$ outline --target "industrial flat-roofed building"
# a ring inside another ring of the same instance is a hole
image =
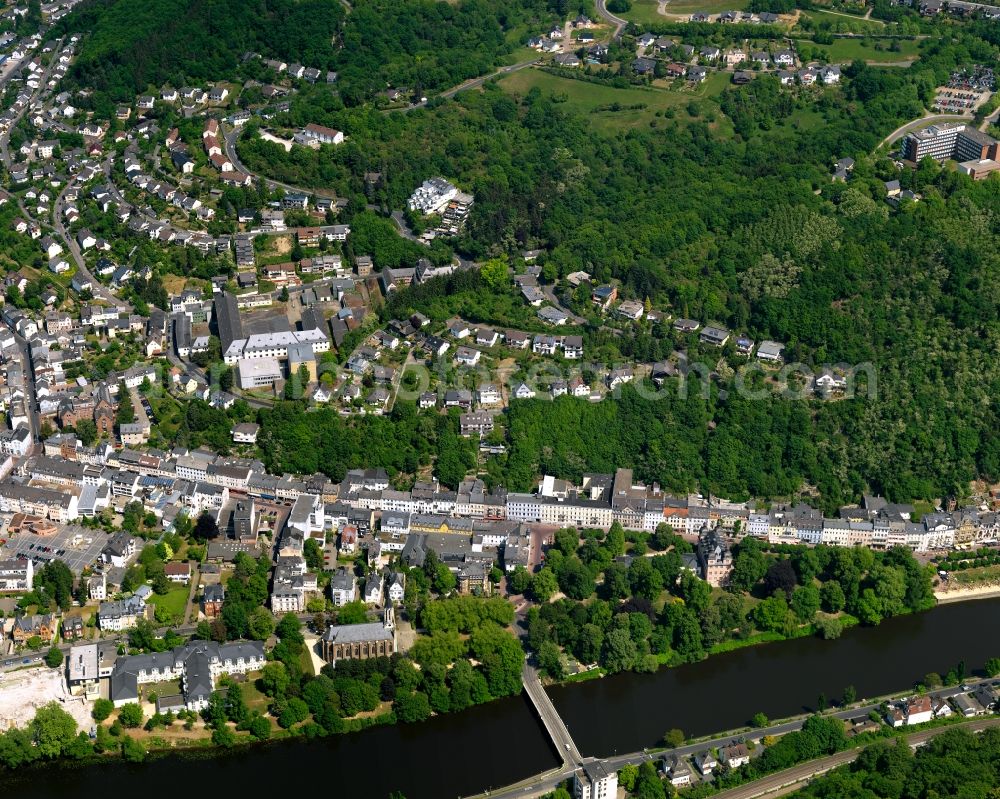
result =
[[[961,162],[976,161],[987,159],[997,160],[1000,155],[998,151],[998,143],[995,139],[964,123],[947,123],[933,125],[911,133],[904,139],[902,149],[903,157],[916,163],[927,157],[941,161],[951,159]]]
[[[100,680],[111,676],[118,656],[118,647],[116,642],[105,642],[73,645],[67,658],[67,682],[71,691],[83,689],[88,697],[97,697]]]
[[[283,372],[276,358],[264,358],[262,359],[239,359],[238,364],[239,381],[241,389],[246,390],[270,386],[283,379]]]
[[[330,345],[329,339],[322,330],[314,328],[295,332],[289,331],[252,335],[245,339],[235,339],[223,352],[226,363],[233,364],[242,359],[279,358],[288,358],[289,349],[298,344],[308,344],[314,353],[328,352]]]

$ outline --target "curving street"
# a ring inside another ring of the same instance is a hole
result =
[[[624,30],[629,25],[628,21],[611,13],[607,8],[607,0],[596,0],[595,4],[598,14],[606,21],[615,26],[615,31],[612,37],[613,40],[620,39]]]
[[[54,68],[54,64],[50,62],[43,72],[39,87],[31,93],[31,98],[27,104],[16,116],[7,130],[0,135],[0,158],[3,162],[5,168],[9,169],[12,163],[9,148],[10,133],[20,120],[33,108],[34,104],[41,95]],[[23,66],[32,60],[32,55],[29,53],[20,61],[0,78],[0,90],[15,74],[19,74]],[[60,47],[64,41],[61,37],[57,42]]]
[[[103,284],[89,271],[82,253],[76,240],[66,229],[63,220],[63,210],[65,206],[67,192],[76,182],[69,181],[55,200],[53,208],[53,226],[58,236],[62,239],[72,256],[78,274],[89,280],[93,284],[92,293],[95,298],[101,299],[115,306],[122,312],[129,312],[133,309],[130,304],[113,293],[107,286]]]
[[[335,194],[326,190],[301,187],[257,175],[246,167],[239,159],[236,146],[241,130],[240,128],[233,128],[223,135],[223,144],[226,156],[231,162],[236,170],[263,182],[266,186],[281,188],[288,192],[309,194],[324,197],[335,197]]]

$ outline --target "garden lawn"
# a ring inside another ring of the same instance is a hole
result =
[[[189,592],[189,585],[185,584],[174,587],[165,595],[153,595],[148,602],[164,609],[176,619],[181,619],[184,613]]]

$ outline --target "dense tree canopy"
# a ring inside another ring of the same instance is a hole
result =
[[[786,343],[786,356],[818,372],[826,363],[860,366],[873,390],[850,400],[790,399],[765,389],[762,399],[745,398],[723,368],[706,399],[695,388],[682,400],[674,388],[654,404],[628,398],[594,407],[576,401],[513,403],[509,454],[490,465],[496,482],[524,490],[541,469],[565,477],[627,465],[677,491],[697,487],[727,496],[785,496],[814,485],[827,509],[874,490],[900,501],[961,493],[972,477],[1000,478],[997,407],[990,400],[1000,375],[991,354],[997,338],[997,228],[997,181],[976,182],[933,164],[899,174],[888,159],[867,157],[888,132],[918,115],[954,66],[990,60],[995,34],[985,26],[972,25],[921,45],[920,60],[907,70],[853,64],[844,70],[843,87],[810,97],[789,93],[767,77],[724,91],[711,120],[672,113],[613,135],[598,132],[566,99],[534,89],[520,97],[494,84],[404,116],[348,107],[318,86],[297,96],[285,121],[296,126],[311,116],[351,133],[343,146],[289,156],[278,146],[251,136],[241,144],[247,163],[287,181],[334,188],[345,197],[362,198],[364,172],[377,169],[385,178],[374,199],[384,208],[399,208],[423,178],[444,173],[477,197],[466,233],[455,244],[472,257],[514,256],[524,247],[542,247],[546,280],[584,269],[597,281],[620,280],[625,292],[675,313]],[[423,286],[400,292],[390,302],[393,314],[412,306],[438,319],[459,312],[474,320],[515,326],[533,320],[513,291],[484,290],[463,275],[438,288]],[[662,360],[678,349],[714,370],[719,354],[677,336],[668,326],[639,326],[626,337],[595,325],[584,329],[588,354],[604,362]],[[895,210],[885,203],[883,181],[898,177],[925,200]],[[850,182],[830,183],[830,164],[844,155],[860,159]],[[411,264],[416,257],[397,245],[383,260]],[[372,226],[360,198],[345,210]],[[820,125],[797,124],[805,112],[822,118]],[[736,127],[727,140],[723,117]],[[750,387],[769,389],[763,378]]]
[[[806,799],[928,799],[941,796],[970,797],[993,797],[1000,782],[1000,733],[993,728],[976,736],[964,730],[949,730],[932,739],[914,753],[909,747],[892,742],[880,742],[870,746],[853,762],[813,781],[794,796]]]

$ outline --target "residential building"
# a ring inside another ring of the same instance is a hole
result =
[[[128,599],[117,601],[103,602],[99,605],[98,618],[98,626],[101,631],[119,632],[135,627],[139,620],[145,616],[145,602],[140,596],[134,596]]]
[[[32,590],[33,584],[33,561],[28,558],[19,558],[0,561],[0,592],[27,592]]]
[[[691,784],[692,774],[691,768],[684,759],[676,755],[671,755],[664,758],[662,766],[664,773],[675,788],[685,787]]]
[[[714,529],[703,531],[699,536],[697,551],[698,562],[701,572],[700,577],[714,587],[721,587],[727,583],[733,568],[733,561],[732,554],[727,544],[718,532]]]
[[[116,707],[139,700],[139,685],[180,680],[181,695],[172,707],[181,707],[195,712],[205,709],[220,677],[224,675],[239,675],[261,670],[266,661],[262,642],[237,641],[222,644],[212,641],[192,641],[167,652],[159,652],[118,658],[110,677],[109,697]]]
[[[223,585],[219,584],[211,584],[204,587],[201,605],[202,611],[206,617],[210,619],[218,617],[221,613],[224,605],[225,597],[225,589]]]
[[[443,209],[452,200],[458,195],[458,188],[443,178],[435,177],[424,181],[413,193],[408,202],[409,209],[427,215],[437,213]]]
[[[749,763],[750,759],[748,748],[745,743],[740,743],[727,746],[721,747],[719,751],[719,761],[731,769],[738,768]]]
[[[51,614],[34,614],[15,617],[11,632],[14,643],[20,646],[25,644],[31,639],[37,637],[45,644],[50,643],[55,636],[57,621]]]
[[[341,567],[335,572],[331,578],[330,584],[331,596],[334,606],[340,607],[357,599],[356,581],[353,573],[345,567]]]
[[[616,771],[608,768],[600,760],[585,764],[574,772],[573,781],[573,793],[574,799],[616,799],[618,787],[618,776]]]
[[[720,327],[706,326],[702,331],[699,337],[700,341],[704,343],[719,347],[724,346],[729,339],[730,333],[727,329]]]

